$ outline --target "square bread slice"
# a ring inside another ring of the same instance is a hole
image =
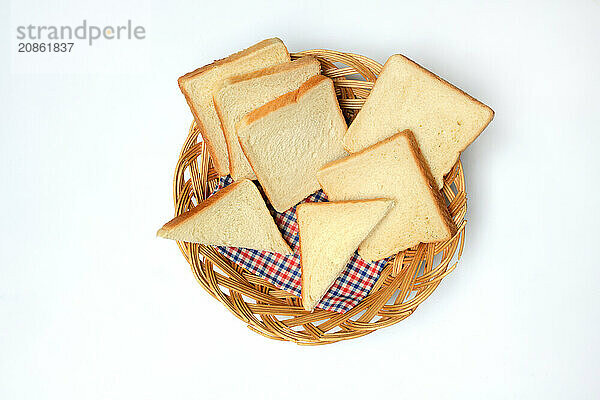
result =
[[[327,165],[318,172],[317,177],[323,189],[331,201],[356,200],[374,198],[389,198],[395,201],[394,207],[359,247],[358,254],[367,261],[379,260],[411,247],[421,242],[435,242],[449,239],[455,234],[457,229],[420,151],[413,134],[406,130],[373,146]]]
[[[257,179],[241,149],[235,128],[237,124],[245,115],[284,94],[299,88],[301,84],[311,77],[320,74],[320,64],[315,57],[304,57],[294,61],[266,68],[258,71],[236,76],[228,79],[223,82],[220,89],[214,94],[214,102],[225,136],[229,158],[230,175],[235,181],[242,178]]]
[[[356,152],[374,144],[403,130],[407,129],[412,130],[439,189],[443,186],[443,178],[455,164],[460,154],[485,128],[494,116],[493,110],[404,56],[400,55],[393,55],[386,62],[367,100],[346,133],[344,140],[345,148],[350,152]]]
[[[299,228],[302,276],[302,297],[303,307],[311,312],[342,273],[359,245],[388,212],[395,201],[387,199],[366,200],[335,202],[303,203],[299,205],[296,210]]]
[[[222,189],[192,209],[178,216],[167,223],[157,232],[157,236],[173,240],[219,246],[239,247],[284,254],[292,254],[293,252],[280,233],[259,191],[251,180],[241,180]]]
[[[219,175],[227,175],[229,171],[228,155],[224,135],[213,102],[213,95],[220,82],[227,78],[240,74],[254,71],[282,63],[291,61],[287,48],[279,38],[272,38],[260,42],[244,50],[212,63],[182,76],[178,80],[179,86],[182,91],[199,127],[212,159],[215,169]]]
[[[333,80],[318,74],[302,84],[299,89],[285,94],[248,114],[237,125],[237,132],[241,147],[273,207],[280,212],[285,211],[319,189],[316,173],[326,163],[344,157],[347,153],[343,148],[342,139],[347,127],[336,97]]]

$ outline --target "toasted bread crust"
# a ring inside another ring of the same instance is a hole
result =
[[[191,110],[199,129],[204,142],[206,145],[215,169],[220,176],[229,174],[229,166],[224,165],[216,156],[216,150],[210,140],[205,133],[205,127],[200,117],[198,112],[195,108],[191,99],[183,85],[186,80],[197,76],[213,68],[239,59],[258,50],[262,49],[268,46],[276,43],[280,43],[285,47],[282,41],[278,38],[266,39],[243,50],[221,59],[216,60],[212,63],[199,68],[178,78],[178,85],[185,98],[187,103]]]
[[[268,67],[263,69],[238,75],[225,79],[222,83],[217,92],[224,87],[248,80],[258,78],[265,76],[293,70],[300,68],[313,63],[320,65],[320,64],[316,58],[311,56],[305,56],[298,59]]]
[[[182,223],[190,218],[194,216],[215,203],[231,191],[240,184],[247,180],[240,180],[229,185],[218,191],[213,195],[203,201],[195,207],[177,216],[167,223],[157,232],[157,236],[161,236],[161,233],[169,231],[177,227]]]
[[[287,105],[297,102],[299,98],[321,82],[327,80],[331,81],[331,88],[335,97],[335,91],[332,80],[322,75],[317,75],[312,77],[302,84],[299,89],[285,94],[274,100],[255,110],[242,119],[236,126],[236,131],[239,131],[239,128],[249,125],[259,119]],[[248,156],[248,150],[238,136],[238,140],[241,148],[248,161],[250,166],[257,177],[258,175],[254,165]],[[273,200],[269,195],[269,193],[265,190],[264,192],[270,203],[273,204]],[[342,114],[338,104],[337,108],[341,116]]]
[[[225,168],[220,162],[216,156],[216,150],[211,141],[206,134],[206,130],[202,121],[192,105],[191,99],[190,101],[188,97],[184,92],[184,95],[192,112],[203,142],[206,146],[210,156],[210,160],[211,160],[214,167],[219,176],[223,176],[229,174],[229,168]]]
[[[288,105],[298,102],[299,99],[311,89],[323,81],[329,80],[331,82],[331,86],[333,89],[333,81],[322,75],[315,75],[302,84],[297,90],[289,92],[269,102],[245,116],[237,125],[239,127],[247,126],[273,112]]]
[[[229,173],[234,180],[239,180],[234,177],[235,174],[234,169],[235,171],[234,164],[232,161],[232,148],[229,140],[228,139],[228,135],[226,126],[225,126],[221,108],[216,100],[215,96],[213,96],[213,104],[215,108],[220,124],[222,130],[224,134],[229,163]],[[210,149],[208,149],[211,156],[212,158],[212,154],[210,153]]]
[[[227,175],[229,172],[229,168],[224,166],[219,160],[216,156],[216,150],[211,141],[206,134],[206,130],[201,118],[194,105],[191,99],[188,95],[186,90],[184,89],[180,79],[179,84],[180,89],[184,96],[189,107],[192,112],[195,121],[203,141],[207,147],[208,151],[214,167],[219,176]]]
[[[258,50],[260,50],[272,44],[281,43],[285,48],[285,44],[278,38],[270,38],[264,40],[236,53],[230,55],[224,58],[216,60],[212,63],[196,69],[196,70],[189,72],[178,78],[179,85],[185,80],[196,76],[208,70],[213,68],[239,59]]]

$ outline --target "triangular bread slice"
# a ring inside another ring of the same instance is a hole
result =
[[[218,91],[214,96],[215,107],[219,116],[225,136],[229,158],[230,175],[235,181],[242,178],[257,179],[241,149],[235,128],[236,124],[246,115],[252,111],[286,93],[299,88],[301,84],[311,77],[319,74],[321,67],[317,59],[313,57],[303,57],[297,60],[246,74],[235,76],[224,81]]]
[[[444,80],[402,55],[393,55],[387,61],[364,105],[350,126],[344,138],[345,148],[350,152],[356,152],[406,129],[412,130],[439,189],[443,186],[443,178],[455,164],[461,152],[474,141],[490,122],[494,115],[493,110]]]
[[[316,173],[324,164],[347,155],[342,144],[342,139],[347,127],[336,97],[333,81],[320,74],[309,79],[296,90],[283,95],[248,114],[237,125],[237,132],[241,147],[272,205],[279,212],[285,211],[319,189]]]
[[[304,309],[312,311],[346,267],[358,246],[369,234],[381,219],[388,213],[395,201],[387,199],[375,199],[371,200],[313,203],[301,203],[296,210],[298,219],[300,242],[302,277],[302,298]]]
[[[287,49],[281,40],[277,38],[272,38],[260,42],[244,50],[214,62],[182,76],[178,80],[179,86],[182,91],[200,129],[203,139],[206,144],[216,170],[219,175],[225,175],[229,173],[229,164],[225,138],[213,102],[213,95],[218,85],[225,79],[236,75],[254,71],[285,62],[290,62],[290,57]]]
[[[358,252],[364,260],[373,261],[387,257],[411,247],[421,242],[435,242],[450,239],[455,233],[457,229],[420,151],[412,133],[406,130],[362,151],[329,164],[319,171],[317,177],[323,189],[331,201],[354,200],[373,198],[389,198],[395,200],[395,205],[367,239],[360,244]]]
[[[282,236],[269,212],[259,191],[251,180],[241,180],[222,189],[192,209],[180,215],[167,223],[157,232],[157,236],[173,240],[219,246],[241,247],[284,254],[292,254],[293,252]]]

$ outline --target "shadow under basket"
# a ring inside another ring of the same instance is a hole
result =
[[[277,288],[270,283],[228,260],[215,249],[208,246],[184,242],[177,242],[200,285],[254,331],[268,338],[295,342],[302,345],[320,345],[360,337],[397,323],[411,315],[457,265],[464,246],[467,204],[462,164],[459,159],[446,177],[442,192],[459,231],[450,240],[432,244],[422,244],[397,254],[384,267],[378,280],[370,292],[361,302],[343,314],[317,309],[311,313],[304,310],[300,298]],[[333,78],[340,107],[349,125],[362,106],[382,68],[381,64],[361,55],[319,49],[293,53],[292,60],[307,55],[315,56],[321,62],[323,75]],[[192,123],[175,169],[173,192],[176,216],[192,208],[207,197],[217,184],[218,176],[212,166],[209,154],[196,124]]]

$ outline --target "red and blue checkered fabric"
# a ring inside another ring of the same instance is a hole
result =
[[[267,280],[279,289],[287,291],[297,296],[301,296],[301,274],[298,224],[294,207],[282,213],[278,213],[268,204],[269,209],[284,238],[294,251],[293,255],[284,256],[280,254],[250,249],[218,246],[217,250],[227,258],[254,274]],[[374,285],[387,261],[386,259],[370,263],[366,262],[355,252],[343,274],[338,278],[317,306],[322,309],[343,313],[350,309],[366,296]],[[326,202],[328,197],[320,190],[307,198],[302,202]],[[230,176],[221,177],[213,193],[233,182]]]

